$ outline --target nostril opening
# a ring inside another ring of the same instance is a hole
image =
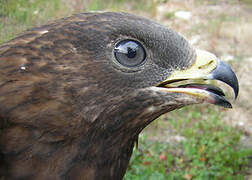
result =
[[[205,69],[209,67],[214,61],[212,60],[208,62],[208,63],[198,67],[200,69]]]

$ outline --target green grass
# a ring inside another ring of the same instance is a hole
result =
[[[29,24],[33,22],[40,16],[45,16],[44,12],[47,12],[46,17],[50,17],[55,16],[54,12],[59,10],[59,4],[60,4],[58,0],[52,0],[49,4],[48,1],[34,0],[30,1],[24,0],[2,0],[2,4],[0,14],[2,16],[11,18],[12,19],[17,21],[15,22],[29,23]]]
[[[181,142],[178,144],[170,144],[155,142],[148,140],[148,136],[154,135],[149,133],[145,133],[140,137],[138,149],[134,149],[134,151],[125,179],[130,180],[158,179],[163,180],[168,179],[197,179],[201,180],[206,179],[244,179],[244,175],[247,171],[248,157],[252,155],[252,150],[241,148],[239,144],[240,137],[242,132],[226,125],[221,120],[217,110],[195,106],[194,106],[170,113],[176,118],[174,120],[167,117],[162,118],[159,123],[161,127],[166,127],[174,130],[175,133],[185,137],[186,140]]]
[[[35,0],[0,0],[0,44],[9,40],[18,34],[31,27],[35,26],[39,26],[49,21],[65,16],[69,15],[70,13],[66,4],[62,3],[62,0],[53,0],[49,1]]]
[[[90,1],[90,2],[87,9],[85,10],[98,11],[96,10],[101,10],[120,11],[124,11],[128,12],[129,10],[132,11],[145,11],[149,13],[153,13],[154,9],[156,3],[152,0],[141,0],[137,1],[133,0],[92,0],[94,1]]]
[[[20,33],[29,28],[35,26],[39,26],[49,21],[59,18],[68,16],[74,13],[84,12],[91,11],[132,11],[136,12],[140,11],[144,12],[148,12],[149,15],[154,13],[155,2],[152,0],[141,0],[137,1],[131,0],[130,1],[124,0],[77,0],[73,1],[63,0],[52,0],[48,1],[38,0],[0,0],[0,44],[9,40],[19,33]]]

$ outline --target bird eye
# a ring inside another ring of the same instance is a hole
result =
[[[146,56],[146,53],[143,47],[139,42],[132,40],[123,40],[116,44],[115,48],[114,49],[114,54],[115,58],[118,62],[124,66],[129,67],[133,67],[141,65],[145,60]]]

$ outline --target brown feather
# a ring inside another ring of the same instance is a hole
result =
[[[190,66],[195,55],[191,47],[179,36],[173,32],[151,21],[128,14],[118,13],[89,13],[76,15],[36,28],[29,30],[16,38],[0,46],[0,158],[1,162],[0,169],[0,178],[6,179],[122,179],[127,167],[134,145],[141,130],[161,114],[186,105],[181,95],[175,94],[168,95],[161,92],[156,92],[149,88],[167,77],[171,69],[179,66],[184,67]],[[150,52],[148,56],[151,60],[142,69],[130,71],[115,64],[112,57],[112,52],[115,42],[124,38],[138,39],[144,43]],[[161,48],[168,45],[175,50],[168,52]],[[181,45],[172,45],[179,39],[181,39]],[[157,107],[155,111],[149,111],[148,108],[153,106]],[[162,62],[157,59],[168,59]],[[186,53],[175,53],[178,51]],[[165,41],[163,37],[168,37]]]

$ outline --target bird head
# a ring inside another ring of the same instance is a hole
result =
[[[79,98],[84,97],[85,102],[93,104],[95,107],[101,109],[94,111],[96,115],[91,117],[92,121],[99,120],[97,112],[101,113],[101,117],[105,117],[106,121],[102,122],[109,123],[108,119],[112,117],[111,125],[115,127],[114,122],[124,122],[119,124],[123,127],[132,123],[131,129],[138,133],[148,124],[157,117],[166,112],[191,104],[207,103],[221,106],[231,108],[231,104],[224,98],[224,92],[219,88],[209,84],[186,83],[186,80],[218,80],[227,84],[233,88],[236,97],[238,94],[238,81],[233,71],[227,64],[220,60],[213,54],[206,51],[195,49],[180,35],[172,30],[147,19],[124,13],[99,13],[101,14],[81,15],[79,16],[85,16],[83,22],[75,22],[67,28],[76,30],[75,37],[78,37],[74,44],[79,54],[85,54],[82,67],[82,73],[89,73],[83,75],[85,82],[77,81],[83,86],[85,90],[83,94],[79,91]],[[173,85],[177,81],[181,81],[179,86]],[[86,91],[87,87],[93,87],[92,91]],[[90,101],[86,101],[87,93]],[[78,23],[78,28],[73,28]],[[97,99],[100,103],[94,103]],[[85,110],[83,114],[88,114]]]

